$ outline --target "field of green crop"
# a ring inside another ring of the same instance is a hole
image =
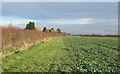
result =
[[[2,71],[5,72],[116,72],[120,71],[120,63],[118,55],[118,38],[102,37],[87,37],[71,36],[67,36],[69,37],[58,38],[51,40],[47,42],[42,42],[38,44],[32,46],[28,49],[22,52],[19,52],[2,59]]]

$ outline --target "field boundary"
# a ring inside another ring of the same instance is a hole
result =
[[[25,43],[25,46],[23,46],[18,48],[12,48],[15,49],[13,52],[6,52],[6,51],[5,52],[1,52],[5,54],[2,54],[2,58],[6,57],[11,55],[14,54],[16,52],[16,50],[21,52],[28,49],[29,47],[31,47],[31,46],[41,43],[41,42],[47,42],[53,39],[55,39],[55,38],[62,38],[62,36],[59,37],[51,37],[51,38],[46,38],[40,41],[38,41],[34,44],[29,45]],[[7,51],[8,51],[8,50]]]

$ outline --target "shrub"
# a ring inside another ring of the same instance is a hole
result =
[[[43,29],[43,32],[47,32],[47,28],[45,26]]]
[[[61,29],[57,29],[57,33],[61,33]]]

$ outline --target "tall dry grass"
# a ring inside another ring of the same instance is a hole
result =
[[[11,27],[13,26],[9,27],[2,27],[2,51],[5,51],[9,49],[10,48],[16,48],[24,46],[32,45],[37,43],[38,42],[42,41],[47,38],[51,38],[65,36],[66,34],[65,33],[61,33],[60,35],[60,33],[58,34],[48,33],[35,31],[23,29],[19,29],[15,27]]]

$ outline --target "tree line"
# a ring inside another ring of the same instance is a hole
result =
[[[25,29],[34,30],[40,31],[40,28],[39,27],[35,27],[35,23],[30,21],[26,26]],[[42,31],[44,32],[51,33],[61,33],[61,29],[58,28],[56,31],[54,28],[49,29],[49,28],[44,27]]]
[[[45,27],[43,28],[43,32],[51,33],[50,32],[54,33],[58,32],[56,33],[61,33],[61,29],[54,30],[56,29],[52,28],[50,29]]]

